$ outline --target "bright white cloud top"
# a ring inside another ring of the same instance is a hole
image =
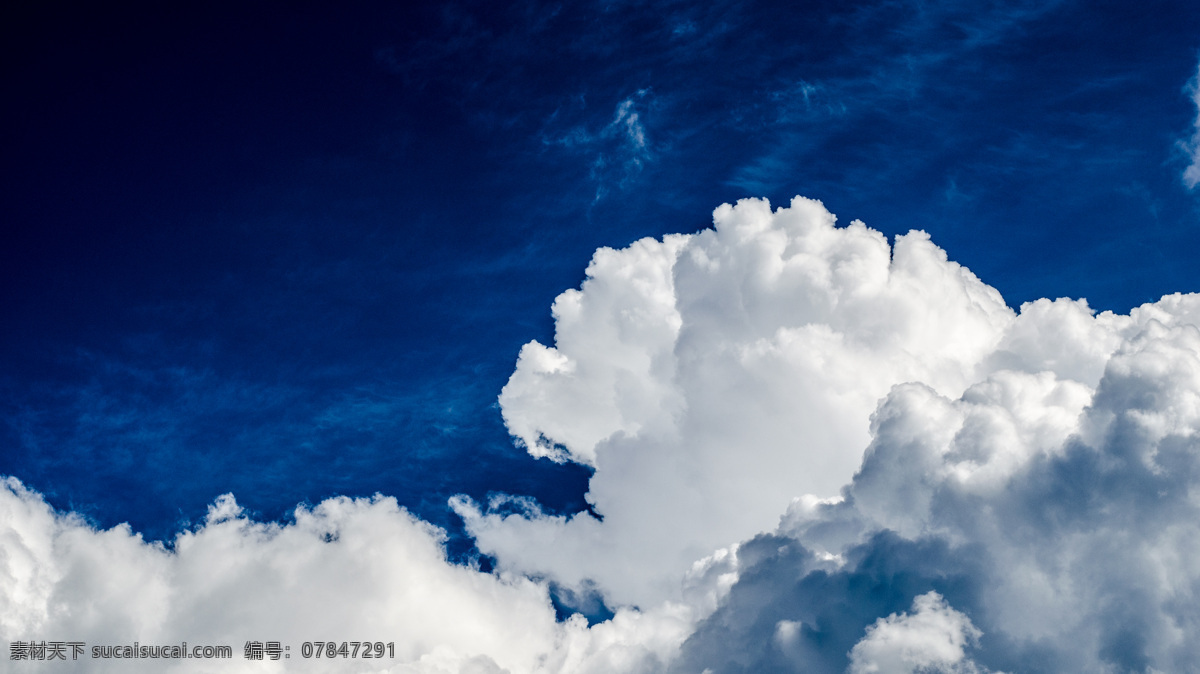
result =
[[[518,495],[489,504],[453,501],[481,549],[499,562],[495,575],[446,563],[438,532],[385,499],[325,501],[287,525],[253,523],[224,497],[199,529],[179,534],[172,551],[143,541],[125,527],[96,532],[75,516],[52,512],[40,497],[10,478],[0,493],[0,638],[76,640],[96,644],[177,642],[242,644],[246,640],[394,640],[396,658],[332,662],[344,671],[487,672],[1012,671],[1191,671],[1200,663],[1200,545],[1200,295],[1172,295],[1123,315],[1094,314],[1082,300],[1039,300],[1012,311],[998,294],[917,231],[889,241],[859,221],[841,228],[819,202],[799,198],[777,211],[760,199],[717,208],[713,229],[597,251],[582,287],[555,300],[556,344],[527,343],[499,400],[507,426],[532,454],[594,466],[588,499],[600,516],[551,517]],[[556,624],[548,583],[597,588],[618,614],[590,628],[580,617]],[[176,661],[174,671],[330,671],[330,661],[245,662]],[[129,671],[128,662],[96,660],[92,670]]]
[[[623,251],[599,250],[581,290],[564,292],[554,303],[557,348],[528,343],[500,400],[508,427],[535,454],[569,458],[596,466],[589,497],[604,522],[585,514],[570,518],[481,516],[469,507],[458,507],[482,548],[517,570],[550,574],[572,584],[589,577],[618,602],[640,605],[679,597],[679,577],[701,556],[775,526],[791,499],[807,494],[830,498],[849,481],[869,440],[869,415],[894,384],[919,380],[954,398],[979,377],[980,364],[994,351],[1013,315],[1000,296],[917,232],[899,238],[894,246],[859,221],[841,229],[819,202],[796,198],[789,208],[773,212],[766,201],[750,200],[715,210],[715,229],[658,241],[644,240]]]
[[[913,613],[883,618],[867,629],[867,634],[851,651],[850,674],[884,673],[908,673],[933,670],[948,670],[971,671],[964,662],[964,646],[977,640],[980,634],[967,617],[948,606],[935,591],[916,597],[913,603]]]

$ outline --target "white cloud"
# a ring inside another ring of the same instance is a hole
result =
[[[780,211],[754,200],[716,209],[714,230],[597,253],[584,285],[555,302],[556,344],[526,347],[560,365],[537,369],[522,359],[500,400],[506,419],[517,437],[596,468],[588,498],[603,518],[489,513],[465,501],[456,505],[482,548],[495,553],[504,569],[548,575],[565,583],[595,582],[613,602],[643,605],[685,597],[702,616],[675,669],[775,668],[804,661],[814,671],[839,671],[865,626],[898,611],[896,600],[938,590],[991,637],[984,668],[1025,670],[1039,658],[1061,671],[1095,671],[1113,667],[1174,669],[1200,660],[1182,634],[1200,619],[1192,595],[1200,583],[1200,568],[1192,564],[1200,538],[1194,485],[1200,478],[1200,296],[1172,295],[1123,315],[1093,312],[1083,300],[1037,300],[1013,312],[987,287],[917,232],[898,238],[893,246],[859,222],[840,228],[818,202],[799,199]],[[854,598],[831,579],[868,578],[883,595]],[[696,560],[738,541],[716,572],[689,573]],[[872,559],[893,560],[899,575],[876,579]],[[836,599],[858,605],[848,617],[821,608]],[[793,502],[772,539],[755,536],[774,528],[784,499]],[[939,590],[950,570],[961,576],[958,588]]]
[[[588,497],[605,520],[490,515],[461,503],[457,506],[480,545],[513,571],[549,574],[567,584],[592,579],[616,602],[643,605],[678,597],[680,575],[699,557],[773,527],[792,498],[808,493],[831,497],[850,479],[869,440],[869,413],[894,384],[920,380],[947,394],[958,395],[974,380],[979,365],[996,347],[1015,317],[996,291],[953,262],[920,231],[899,237],[892,248],[881,234],[858,222],[841,228],[819,202],[799,198],[774,212],[766,201],[749,200],[716,209],[714,230],[637,242],[625,250],[598,250],[581,289],[564,292],[555,302],[556,345],[526,344],[500,401],[508,429],[536,455],[568,459],[596,466]]]
[[[55,514],[39,496],[10,477],[0,487],[0,635],[3,641],[81,641],[92,645],[160,644],[231,645],[233,661],[91,660],[85,652],[87,671],[204,671],[577,672],[632,671],[658,663],[681,639],[682,620],[669,613],[621,612],[608,623],[589,630],[581,618],[557,624],[545,586],[518,576],[498,576],[445,562],[441,531],[411,516],[390,498],[326,500],[312,509],[298,509],[294,524],[259,524],[247,519],[230,495],[217,500],[201,528],[179,534],[172,549],[144,541],[125,526],[98,532],[75,516]],[[383,660],[304,660],[298,650],[304,641],[394,641],[396,657]],[[291,659],[272,663],[243,660],[243,644],[250,639],[291,644]],[[61,671],[62,662],[20,662],[21,671]]]
[[[1115,344],[1095,388],[1045,370],[1035,373],[1000,370],[954,399],[916,382],[895,387],[873,415],[873,437],[862,466],[838,502],[795,502],[778,533],[797,544],[845,560],[836,573],[861,582],[882,564],[895,566],[880,595],[900,587],[948,587],[957,593],[956,607],[992,639],[988,667],[1020,671],[1189,671],[1200,661],[1200,651],[1187,635],[1200,621],[1200,524],[1200,347],[1200,295],[1175,295],[1136,309],[1128,317],[1096,316],[1095,322],[1113,332],[1092,339],[1093,344]],[[1092,331],[1071,329],[1079,315],[1069,302],[1056,310],[1027,304],[1021,316],[1045,322],[1039,332],[1071,339]],[[1061,362],[1068,371],[1091,372],[1032,345],[1025,356],[1041,353],[1043,361]],[[738,616],[765,612],[768,601],[740,607]],[[755,569],[758,575],[798,573],[785,565],[781,570]],[[736,604],[740,590],[733,586],[729,605]],[[860,664],[870,661],[856,646]]]
[[[981,632],[973,626],[969,618],[950,607],[938,593],[932,591],[914,598],[911,613],[881,618],[868,628],[865,637],[854,646],[850,654],[850,674],[912,674],[916,672],[973,672],[978,671],[965,657],[965,648],[978,642]]]
[[[670,416],[677,405],[671,385],[674,373],[669,355],[680,328],[671,271],[680,249],[687,243],[688,237],[673,234],[661,242],[645,239],[621,251],[604,248],[597,251],[589,266],[584,291],[568,290],[556,298],[552,310],[557,326],[556,341],[560,348],[549,348],[532,341],[520,351],[516,371],[500,395],[503,417],[511,433],[534,455],[593,463],[596,445],[619,428],[631,433]],[[595,315],[609,320],[588,320]]]

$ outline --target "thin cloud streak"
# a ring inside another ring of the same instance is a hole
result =
[[[1193,189],[1200,181],[1200,69],[1195,78],[1189,83],[1187,89],[1193,103],[1197,109],[1197,115],[1194,124],[1195,132],[1189,140],[1181,143],[1181,147],[1187,154],[1191,162],[1184,171],[1182,179],[1189,190]]]

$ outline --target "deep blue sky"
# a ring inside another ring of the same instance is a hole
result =
[[[582,509],[587,472],[528,458],[510,444],[494,404],[523,342],[553,340],[549,304],[560,291],[578,285],[594,248],[706,227],[713,206],[738,198],[763,195],[780,205],[796,194],[820,199],[845,222],[857,218],[891,236],[918,227],[1016,305],[1040,297],[1086,297],[1094,308],[1121,311],[1173,291],[1200,291],[1198,201],[1180,181],[1196,111],[1185,89],[1200,57],[1200,7],[1191,2],[765,3],[325,3],[258,1],[114,6],[38,3],[3,15],[3,242],[0,259],[0,474],[17,476],[60,508],[77,510],[105,527],[124,521],[156,539],[198,520],[214,497],[228,491],[263,518],[283,518],[295,504],[338,494],[388,493],[429,521],[454,528],[446,497],[502,491],[536,495],[552,512]]]

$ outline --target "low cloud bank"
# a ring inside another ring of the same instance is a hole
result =
[[[345,671],[450,672],[989,672],[1191,671],[1199,667],[1200,561],[1200,295],[1172,295],[1123,315],[1093,312],[1083,300],[1039,300],[1012,311],[999,295],[917,231],[889,241],[859,221],[841,228],[819,202],[798,198],[784,209],[753,199],[717,208],[712,230],[597,251],[581,289],[564,292],[554,303],[555,345],[526,344],[499,401],[509,430],[533,455],[594,466],[588,498],[596,513],[548,517],[528,497],[500,495],[487,504],[452,500],[481,549],[497,559],[496,574],[446,563],[440,532],[384,498],[327,500],[284,526],[245,519],[230,496],[217,500],[202,527],[179,535],[172,550],[144,542],[126,528],[95,532],[75,516],[53,513],[40,497],[11,478],[0,492],[0,637],[119,643],[160,640],[242,644],[246,639],[394,641],[397,657],[375,663],[336,661]],[[564,597],[601,595],[616,616],[590,628],[580,616],[556,623],[548,589],[553,582]],[[234,662],[248,671],[291,671],[331,664],[296,659],[283,664]],[[183,662],[179,671],[205,671],[203,663]]]
[[[96,532],[76,516],[55,513],[40,496],[10,477],[0,487],[0,637],[5,641],[85,642],[88,648],[71,671],[289,672],[586,672],[631,671],[660,665],[680,640],[683,623],[675,615],[620,611],[611,621],[589,629],[581,616],[558,624],[545,585],[517,576],[491,574],[446,562],[441,531],[411,516],[391,498],[326,500],[312,509],[298,509],[292,525],[264,524],[248,520],[230,495],[218,498],[201,527],[178,535],[172,549],[144,541],[125,526]],[[230,645],[232,660],[91,659],[91,646],[180,644]],[[395,652],[382,659],[302,658],[302,642],[393,642]],[[290,659],[244,660],[245,641],[290,643]],[[66,662],[33,660],[11,663],[15,671],[68,671]]]

